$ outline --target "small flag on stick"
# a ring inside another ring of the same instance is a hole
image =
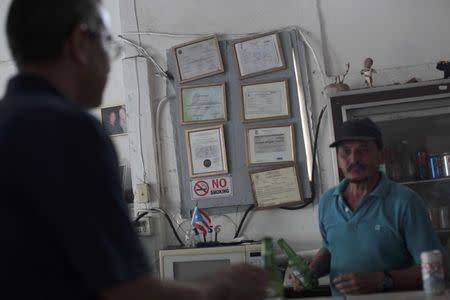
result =
[[[191,223],[193,227],[199,231],[204,235],[206,235],[211,224],[211,220],[210,218],[205,211],[201,209],[196,206],[194,210]]]

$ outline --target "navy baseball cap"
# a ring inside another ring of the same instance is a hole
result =
[[[360,119],[350,120],[342,123],[340,127],[336,128],[335,134],[336,138],[334,142],[329,147],[336,147],[341,143],[347,141],[373,141],[382,143],[382,135],[377,125],[373,121],[368,118]]]

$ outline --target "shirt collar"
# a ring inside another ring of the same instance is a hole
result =
[[[52,86],[50,82],[43,78],[34,75],[26,74],[17,74],[9,80],[6,90],[6,96],[14,94],[25,94],[34,93],[38,91],[47,93],[63,98],[65,97],[53,86]]]
[[[376,186],[366,197],[370,197],[383,198],[387,192],[390,181],[383,172],[380,172],[380,179]],[[345,179],[340,182],[336,187],[333,192],[333,196],[338,197],[340,196],[348,184],[348,179],[345,178]]]

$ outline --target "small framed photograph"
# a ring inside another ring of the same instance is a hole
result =
[[[304,202],[302,190],[299,180],[296,167],[293,165],[254,171],[250,173],[250,178],[254,200],[257,208],[275,207],[290,204],[300,204]]]
[[[289,98],[288,81],[284,79],[285,80],[241,85],[242,107],[242,117],[244,122],[248,122],[256,120],[278,119],[290,117],[290,105]]]
[[[125,105],[118,105],[116,106],[105,107],[101,108],[101,120],[103,127],[107,133],[111,136],[119,135],[127,133],[127,114]]]
[[[294,128],[292,124],[292,125],[264,127],[248,128],[246,133],[247,155],[247,161],[249,166],[278,163],[295,162]]]
[[[233,44],[233,49],[241,79],[242,79],[286,68],[283,52],[278,34],[279,33],[270,33],[272,34],[259,35],[239,40]]]
[[[227,119],[226,98],[225,83],[215,84],[189,86],[182,86],[180,94],[181,99],[180,103],[181,107],[180,111],[181,113],[181,120],[183,124],[195,123],[218,122],[225,122]]]
[[[200,39],[179,45],[173,48],[177,65],[177,76],[178,82],[182,83],[224,72],[224,68],[219,46],[218,40],[216,36],[212,36]]]
[[[193,129],[187,129],[185,132],[190,177],[196,177],[210,175],[224,174],[228,173],[226,150],[225,146],[223,125],[215,126]]]

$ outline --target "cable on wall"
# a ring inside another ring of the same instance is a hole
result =
[[[254,209],[255,207],[254,203],[253,205],[252,203],[247,209],[244,214],[239,223],[239,225],[235,233],[234,238],[240,237],[239,236],[239,235],[245,220],[250,211]]]
[[[139,21],[137,13],[137,4],[136,0],[133,0],[133,5],[135,20],[136,26],[138,33],[140,30]],[[138,35],[139,45],[140,46],[142,45],[141,41],[141,37],[139,36]]]
[[[147,59],[155,66],[157,70],[157,74],[166,78],[169,80],[173,80],[173,76],[167,73],[156,61],[147,51],[145,48],[137,44],[121,35],[118,35],[119,38],[123,40],[126,44],[130,45],[136,49],[141,57],[143,57]]]
[[[308,48],[309,48],[313,55],[314,60],[320,73],[323,86],[324,88],[327,84],[325,79],[328,78],[329,78],[324,72],[320,64],[315,50],[312,46],[309,41],[306,37],[303,31],[300,27],[295,27],[295,28],[298,32],[302,38],[302,39]]]
[[[150,211],[146,211],[143,212],[137,215],[137,217],[133,220],[133,224],[136,225],[138,224],[139,220],[146,216],[151,211],[152,212],[162,213],[168,222],[177,240],[180,244],[181,246],[185,246],[178,234],[168,213],[164,210],[160,208],[151,208]]]
[[[312,203],[313,203],[315,196],[315,172],[317,164],[316,163],[318,136],[319,130],[321,125],[321,121],[323,117],[323,115],[327,107],[326,104],[322,109],[319,115],[317,127],[315,134],[314,140],[313,153],[313,157],[312,176],[312,180],[310,183],[311,190],[311,194],[310,198],[305,199],[305,203],[300,205],[294,206],[280,207],[281,209],[290,210],[296,210],[301,209],[307,206]]]

